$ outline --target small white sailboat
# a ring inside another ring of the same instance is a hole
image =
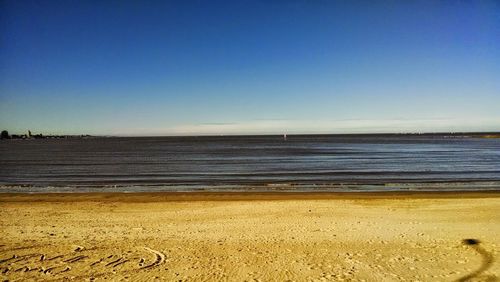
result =
[[[284,141],[288,140],[287,139],[287,134],[284,134],[283,137]]]

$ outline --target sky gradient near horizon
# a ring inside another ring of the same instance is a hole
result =
[[[290,0],[262,1],[26,1],[0,0],[0,128],[15,134],[30,131],[51,134],[162,135],[305,133],[354,133],[464,131],[500,131],[500,1],[310,1]]]

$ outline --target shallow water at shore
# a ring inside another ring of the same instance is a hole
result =
[[[171,137],[10,140],[0,141],[0,152],[2,159],[0,166],[0,185],[3,192],[83,192],[106,191],[126,192],[171,191],[232,191],[367,191],[432,190],[500,190],[500,139],[462,138],[434,135],[345,136],[325,135],[288,136],[285,141],[282,136]]]

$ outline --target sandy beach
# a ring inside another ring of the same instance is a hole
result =
[[[210,193],[74,194],[0,194],[0,278],[11,281],[75,279],[79,280],[180,281],[412,281],[454,281],[471,278],[471,281],[498,281],[500,274],[500,193],[387,193],[367,194],[345,193]],[[463,243],[463,239],[477,239],[481,242],[469,241],[469,245]]]

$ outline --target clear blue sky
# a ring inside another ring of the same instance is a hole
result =
[[[168,135],[282,133],[416,132],[449,131],[500,131],[500,1],[338,1],[260,0],[244,1],[11,1],[0,0],[0,127],[14,133],[27,131],[62,134]]]

